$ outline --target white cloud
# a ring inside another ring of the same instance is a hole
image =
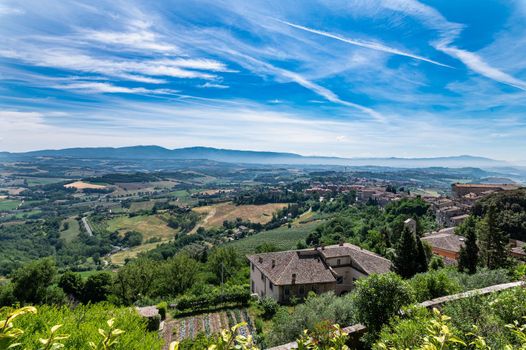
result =
[[[76,82],[76,83],[53,85],[55,86],[51,86],[56,89],[73,90],[77,90],[86,92],[91,93],[112,93],[135,94],[160,94],[162,95],[173,94],[177,92],[176,90],[166,89],[148,89],[140,87],[132,87],[134,88],[113,85],[113,84],[102,82]]]
[[[201,88],[211,88],[224,89],[228,89],[229,87],[228,85],[212,83],[208,82],[205,83],[198,86]]]
[[[450,66],[430,59],[407,52],[391,47],[390,47],[378,42],[353,39],[345,37],[335,34],[324,31],[314,29],[300,25],[295,24],[285,21],[277,20],[280,22],[292,27],[305,31],[340,41],[353,45],[370,49],[407,57],[441,66],[451,68]]]

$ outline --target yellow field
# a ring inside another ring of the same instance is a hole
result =
[[[128,250],[118,252],[110,256],[111,263],[118,265],[124,265],[126,258],[130,258],[131,259],[136,257],[139,253],[148,251],[153,249],[157,247],[162,242],[158,242],[154,243],[149,243],[134,247]]]
[[[92,184],[81,181],[77,181],[72,183],[64,185],[64,187],[68,188],[83,189],[104,189],[108,186]]]
[[[250,221],[254,223],[259,223],[264,224],[270,221],[273,213],[287,205],[283,203],[275,203],[260,205],[243,205],[237,206],[232,203],[221,203],[213,205],[194,208],[193,210],[198,213],[204,215],[204,219],[199,225],[205,228],[216,227],[222,226],[223,221],[227,220],[231,221],[239,218]]]

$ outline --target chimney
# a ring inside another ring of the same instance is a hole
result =
[[[259,263],[262,263],[263,262],[263,258],[261,257],[259,257]]]
[[[296,282],[296,275],[294,272],[292,275],[292,284],[295,284]]]
[[[343,240],[342,242],[339,243],[339,246],[343,246],[344,244]]]
[[[322,244],[321,249],[324,250],[325,248],[324,244],[323,246]]]
[[[272,263],[272,268],[276,267],[275,266],[275,261],[273,258]]]

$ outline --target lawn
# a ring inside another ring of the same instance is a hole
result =
[[[172,239],[178,231],[167,226],[167,225],[158,215],[142,215],[133,217],[129,217],[124,215],[115,217],[107,221],[106,224],[107,229],[111,232],[117,231],[122,234],[128,231],[136,231],[142,233],[144,241],[153,238],[158,238],[162,240]]]
[[[19,206],[21,202],[18,200],[13,200],[3,199],[5,200],[0,200],[0,212],[3,211],[7,211],[14,210]]]
[[[238,218],[250,221],[254,223],[260,223],[264,224],[270,221],[273,213],[287,205],[282,203],[275,203],[260,205],[241,205],[237,206],[232,203],[222,203],[214,205],[199,207],[192,210],[204,215],[204,220],[200,225],[206,228],[217,227],[222,226],[224,220],[232,221]]]
[[[303,224],[293,225],[290,229],[285,226],[272,230],[265,231],[228,244],[234,247],[238,253],[243,255],[247,254],[254,253],[256,247],[264,243],[270,243],[276,245],[281,250],[286,250],[295,249],[298,241],[306,238],[308,234],[314,230],[320,223],[320,221],[316,221]]]
[[[78,221],[73,218],[69,218],[65,220],[64,220],[62,224],[62,228],[64,228],[66,224],[66,222],[68,227],[66,230],[62,230],[60,233],[60,238],[64,240],[66,243],[70,243],[72,241],[79,235],[80,231],[80,226]]]

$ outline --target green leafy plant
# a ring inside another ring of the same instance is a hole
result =
[[[16,318],[25,314],[30,313],[37,313],[37,308],[30,306],[17,309],[8,314],[5,320],[0,320],[0,349],[10,349],[22,345],[16,340],[25,333],[22,329],[14,327],[13,322]]]
[[[96,344],[93,342],[89,342],[90,347],[95,350],[108,350],[113,348],[116,343],[117,345],[119,336],[124,333],[124,331],[114,327],[114,319],[107,320],[108,331],[100,328],[98,331],[102,338],[98,344]]]

